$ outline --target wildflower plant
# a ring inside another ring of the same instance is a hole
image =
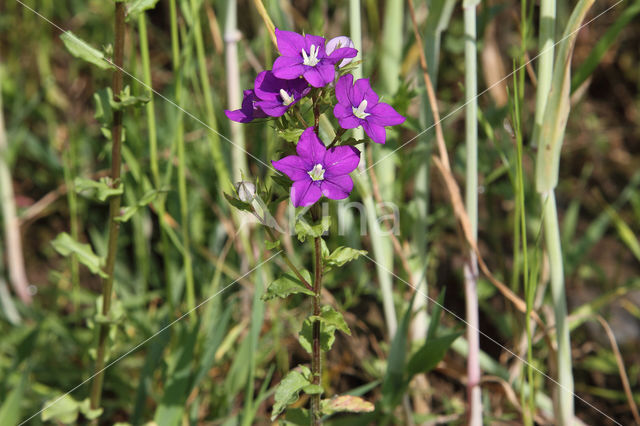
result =
[[[263,225],[271,240],[267,244],[268,248],[280,247],[280,241],[274,230],[280,229],[274,222],[266,219],[282,200],[288,198],[296,209],[295,228],[299,242],[312,244],[314,253],[313,274],[296,266],[285,253],[285,261],[293,275],[283,275],[270,284],[262,299],[285,298],[294,294],[309,295],[312,305],[311,313],[303,322],[299,335],[299,343],[311,356],[310,367],[301,365],[293,369],[284,377],[276,390],[272,416],[273,421],[284,412],[288,405],[295,403],[302,392],[310,396],[310,409],[301,408],[291,409],[291,416],[307,418],[311,424],[320,424],[323,417],[339,411],[373,411],[373,404],[356,397],[326,397],[321,381],[322,351],[331,350],[337,330],[349,335],[350,330],[341,313],[332,307],[321,305],[322,280],[329,269],[341,266],[367,252],[342,246],[330,251],[322,237],[329,230],[331,217],[321,217],[320,199],[339,200],[348,198],[355,187],[350,174],[356,170],[361,160],[361,153],[355,145],[368,140],[356,141],[352,138],[343,138],[347,130],[361,126],[371,141],[382,144],[386,142],[386,127],[404,123],[404,118],[389,105],[380,101],[367,79],[354,80],[350,73],[357,51],[349,37],[341,36],[328,41],[317,35],[304,35],[276,29],[275,33],[280,56],[273,62],[273,69],[263,71],[256,77],[253,88],[245,91],[241,109],[225,112],[230,120],[246,123],[256,120],[270,120],[283,140],[280,158],[267,158],[279,173],[273,177],[271,186],[250,182],[236,184],[236,193],[226,197],[234,207],[253,213]],[[322,114],[337,127],[333,141],[323,141],[318,133]]]

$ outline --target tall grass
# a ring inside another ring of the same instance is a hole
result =
[[[465,204],[471,227],[472,236],[477,242],[478,232],[478,155],[477,78],[478,74],[477,67],[476,9],[478,1],[469,1],[464,4],[465,66],[465,134],[466,162],[465,166],[466,180],[466,191]],[[475,252],[470,250],[468,260],[464,268],[466,308],[467,334],[469,349],[467,364],[467,386],[469,406],[469,424],[475,426],[481,425],[483,416],[480,382],[481,376],[479,360],[479,332],[480,327],[478,309],[478,266]]]

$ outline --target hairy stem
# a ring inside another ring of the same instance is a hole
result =
[[[315,294],[313,301],[313,310],[314,316],[319,316],[321,312],[320,309],[320,299],[322,284],[322,269],[321,246],[321,237],[314,238],[315,262],[313,290]],[[320,336],[320,321],[316,320],[313,323],[313,336],[312,359],[312,383],[319,386],[321,382],[321,359]],[[316,394],[311,395],[311,421],[312,425],[321,425],[320,401],[321,394]]]
[[[114,271],[117,248],[117,241],[120,223],[115,220],[120,210],[121,196],[117,195],[110,198],[109,209],[109,224],[108,251],[105,271],[107,275],[103,282],[103,294],[102,315],[107,318],[110,310],[114,278]],[[115,9],[115,28],[114,61],[116,68],[113,75],[112,88],[116,103],[123,88],[123,77],[122,70],[124,54],[125,18],[125,2],[116,2]],[[101,323],[99,329],[98,343],[95,369],[97,373],[93,380],[90,396],[90,405],[92,409],[98,409],[100,402],[103,382],[107,336],[109,327],[109,323]],[[123,113],[121,109],[114,111],[113,117],[112,138],[112,162],[111,173],[112,185],[116,186],[120,183],[122,130]]]

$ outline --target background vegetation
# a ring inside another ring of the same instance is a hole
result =
[[[107,252],[108,195],[90,185],[109,174],[112,147],[102,127],[111,120],[108,91],[113,73],[73,56],[60,37],[66,29],[110,57],[114,38],[112,1],[7,0],[0,4],[0,97],[5,126],[0,122],[3,236],[0,292],[0,425],[83,422],[99,414],[88,406],[91,379],[95,372],[96,324],[109,324],[108,353],[99,423],[218,424],[269,424],[275,386],[293,364],[308,360],[295,335],[309,307],[302,299],[261,301],[263,288],[286,270],[285,262],[265,247],[266,236],[233,211],[222,196],[241,175],[269,183],[272,171],[259,161],[274,158],[278,131],[260,123],[234,129],[224,115],[235,87],[249,87],[258,71],[269,68],[277,54],[254,1],[238,0],[237,31],[229,15],[233,2],[215,0],[163,1],[127,18],[124,56],[125,82],[131,93],[153,101],[124,111],[123,204],[132,215],[121,227],[115,269],[115,296],[109,317],[100,317],[102,281],[97,271]],[[413,372],[406,360],[424,342],[428,316],[442,319],[432,325],[432,337],[466,329],[463,266],[469,249],[461,236],[442,177],[430,163],[436,141],[418,54],[424,45],[454,174],[462,183],[465,172],[464,116],[465,32],[460,1],[415,1],[417,22],[423,45],[417,44],[408,7],[404,2],[367,0],[360,2],[267,0],[264,9],[278,28],[334,37],[354,32],[353,13],[360,12],[362,67],[379,94],[409,119],[384,145],[367,150],[369,169],[349,200],[363,201],[369,214],[389,214],[376,200],[399,205],[399,229],[395,238],[359,234],[360,226],[371,219],[354,211],[343,233],[334,225],[326,241],[363,248],[371,254],[333,271],[326,281],[328,303],[344,312],[353,336],[338,335],[325,367],[323,381],[333,394],[353,393],[375,403],[378,417],[397,424],[465,424],[467,343],[463,334],[445,354],[436,354],[431,372],[414,376],[407,390],[385,386],[394,370]],[[577,417],[589,424],[611,424],[596,408],[622,424],[636,422],[640,371],[640,143],[640,51],[639,0],[596,2],[577,36],[572,63],[571,110],[565,136],[556,191],[569,311]],[[525,318],[482,273],[478,283],[483,415],[490,423],[553,422],[555,359],[554,313],[548,288],[549,270],[542,230],[542,205],[535,186],[536,145],[533,141],[537,63],[539,6],[511,1],[482,1],[477,8],[478,98],[478,245],[489,268],[546,323],[527,338]],[[293,237],[283,244],[299,265],[311,265],[311,253]],[[565,30],[573,4],[558,2],[556,41]],[[238,60],[225,64],[237,33]],[[416,312],[411,328],[406,313],[413,294]],[[72,390],[70,394],[42,412],[49,402]],[[11,230],[19,230],[23,247],[18,246]],[[528,359],[538,371],[528,370],[521,359]],[[251,153],[245,156],[229,139]],[[171,26],[173,4],[177,26]],[[157,92],[151,97],[144,81]],[[24,263],[26,281],[18,272]],[[278,216],[286,218],[284,202]]]

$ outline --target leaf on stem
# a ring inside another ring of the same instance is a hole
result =
[[[278,416],[286,407],[286,406],[294,403],[298,400],[300,391],[301,391],[312,383],[300,372],[295,370],[289,372],[278,385],[275,392],[275,402],[272,411],[271,420],[274,421]]]
[[[299,341],[301,345],[307,352],[312,353],[313,331],[313,323],[320,320],[320,345],[323,351],[329,351],[335,341],[335,331],[339,330],[350,336],[351,332],[347,324],[342,315],[330,306],[324,306],[320,316],[310,316],[304,321],[302,329],[299,335]]]
[[[68,51],[75,57],[82,59],[104,70],[115,68],[105,59],[104,53],[97,49],[96,49],[86,42],[78,37],[70,31],[65,31],[60,37]]]
[[[122,182],[118,182],[114,187],[112,178],[104,177],[97,181],[87,178],[77,177],[74,181],[75,190],[79,194],[100,202],[106,202],[109,197],[120,195],[123,193],[123,187]]]
[[[267,289],[266,293],[262,296],[262,300],[267,301],[277,297],[281,298],[285,298],[292,294],[298,294],[300,293],[314,296],[313,292],[304,286],[304,285],[297,277],[287,274],[286,274],[271,283]],[[309,271],[303,270],[300,272],[307,282],[312,282]]]
[[[77,257],[79,262],[88,267],[91,272],[99,275],[103,278],[107,277],[106,273],[102,271],[101,266],[103,262],[102,258],[96,255],[89,244],[82,244],[75,240],[67,233],[63,232],[56,237],[52,242],[54,249],[63,256],[69,256],[74,253]]]
[[[362,255],[366,255],[368,252],[365,250],[359,250],[348,247],[340,246],[334,250],[331,254],[324,259],[327,266],[336,266],[340,267],[349,262],[356,259]]]

